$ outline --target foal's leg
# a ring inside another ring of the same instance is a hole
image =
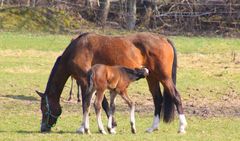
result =
[[[183,109],[180,95],[176,88],[171,79],[167,79],[169,80],[164,81],[163,86],[164,84],[164,89],[166,89],[167,93],[170,94],[170,95],[173,99],[175,106],[176,104],[177,111],[179,115],[179,128],[178,133],[184,133],[186,132],[185,129],[187,125],[187,123],[184,113]]]
[[[121,94],[121,97],[125,100],[128,105],[130,109],[130,118],[131,132],[135,134],[136,133],[135,120],[135,106],[134,102],[130,99],[126,91],[125,92]]]
[[[112,134],[115,134],[116,132],[114,127],[112,123],[113,118],[115,111],[115,101],[117,94],[115,91],[110,91],[110,107],[109,111],[108,126],[108,132]]]
[[[105,96],[104,97],[102,102],[102,106],[108,118],[109,118],[109,112],[110,108],[109,110],[109,104]],[[112,128],[116,127],[117,125],[116,121],[115,120],[113,115],[112,120]]]
[[[149,89],[152,95],[155,108],[153,122],[151,127],[145,131],[150,133],[156,130],[158,130],[158,128],[160,120],[160,114],[162,106],[163,100],[162,94],[161,94],[159,82],[155,77],[150,75],[150,76],[147,77],[147,81],[148,83]]]
[[[98,125],[99,131],[100,133],[105,134],[107,133],[105,132],[101,117],[101,111],[102,107],[101,105],[103,100],[104,94],[104,90],[97,90],[96,94],[95,103],[94,101],[94,106],[97,118]]]

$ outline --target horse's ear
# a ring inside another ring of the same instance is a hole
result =
[[[36,90],[35,92],[41,97],[43,97],[44,94],[43,93]]]

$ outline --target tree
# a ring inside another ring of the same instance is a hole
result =
[[[98,18],[97,18],[100,25],[104,26],[107,20],[108,15],[110,6],[110,0],[100,0],[99,3],[100,3],[99,14]]]
[[[127,28],[131,30],[134,29],[136,22],[136,0],[125,0],[127,1],[126,4],[127,9],[126,18],[126,22]]]

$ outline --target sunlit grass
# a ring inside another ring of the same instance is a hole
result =
[[[100,135],[98,132],[95,114],[91,111],[90,121],[91,135],[80,135],[74,132],[80,125],[82,118],[81,104],[64,102],[68,97],[70,81],[68,81],[61,96],[61,104],[63,108],[63,113],[56,126],[50,134],[43,134],[39,133],[41,114],[39,107],[39,97],[35,94],[35,90],[44,91],[51,69],[57,56],[61,54],[64,49],[69,43],[72,37],[68,35],[28,34],[2,32],[0,35],[0,140],[72,140],[102,140],[106,141],[111,140],[146,140],[183,141],[224,141],[229,140],[236,141],[240,140],[238,133],[240,126],[236,123],[240,122],[240,117],[218,117],[204,118],[187,115],[188,125],[187,134],[183,135],[177,134],[178,120],[176,120],[171,124],[164,124],[161,122],[159,130],[151,134],[145,133],[145,129],[151,125],[153,112],[152,109],[138,112],[136,116],[137,131],[136,135],[131,134],[130,130],[128,108],[118,97],[116,116],[118,122],[117,135]],[[240,67],[238,62],[240,61],[240,43],[239,39],[188,37],[171,37],[177,46],[178,54],[178,79],[177,87],[182,96],[185,101],[191,100],[193,96],[198,99],[199,104],[217,101],[221,101],[223,96],[228,96],[229,92],[233,92],[235,100],[239,98],[240,72]],[[149,102],[152,106],[151,94],[149,93],[147,84],[145,80],[140,80],[130,86],[129,90],[129,94],[141,107],[143,102]],[[102,115],[105,127],[107,122],[105,114]],[[76,95],[76,87],[74,87],[74,92]],[[232,52],[236,53],[234,57]],[[205,101],[201,101],[203,97]],[[121,108],[124,104],[125,108]]]

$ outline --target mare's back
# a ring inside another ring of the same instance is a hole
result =
[[[143,56],[141,55],[141,51],[137,48],[128,40],[122,37],[116,37],[106,36],[90,33],[78,39],[77,40],[76,45],[74,51],[76,52],[74,55],[74,59],[80,61],[82,60],[82,63],[86,63],[90,60],[92,61],[88,63],[94,64],[98,64],[117,65],[121,65],[133,68],[141,66],[143,62]],[[84,60],[79,58],[85,58]]]

